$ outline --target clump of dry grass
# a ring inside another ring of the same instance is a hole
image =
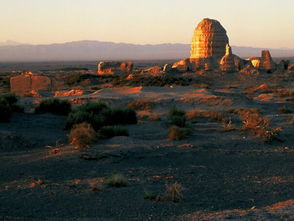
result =
[[[153,192],[148,190],[144,190],[144,199],[147,200],[156,200],[157,196],[158,195]]]
[[[225,118],[224,120],[223,118],[222,125],[222,130],[220,131],[224,132],[228,132],[236,129],[234,128],[233,123],[231,119],[232,118]]]
[[[174,125],[170,127],[168,131],[168,140],[181,140],[190,135],[191,135],[192,132],[191,131],[189,128],[182,128]]]
[[[140,110],[151,111],[153,107],[154,103],[149,100],[144,98],[141,98],[137,99],[133,101],[128,102],[127,107],[130,108],[134,109],[135,110]]]
[[[186,115],[185,111],[177,109],[178,108],[173,108],[169,111],[168,118],[171,124],[179,127],[185,127],[186,125]]]
[[[223,120],[224,116],[224,114],[223,113],[210,111],[200,110],[195,109],[188,112],[186,114],[187,119],[190,120],[194,121],[198,118],[211,118],[211,121],[216,121],[221,122]]]
[[[293,116],[289,119],[288,123],[294,125],[294,116]]]
[[[280,140],[278,137],[279,133],[282,129],[279,127],[275,128],[271,128],[270,125],[270,120],[266,117],[262,116],[259,109],[238,109],[231,111],[231,112],[239,115],[242,119],[243,120],[241,130],[248,131],[252,133],[253,135],[262,139],[266,142],[270,142],[274,140],[275,139]]]
[[[291,113],[293,113],[293,111],[285,106],[282,106],[278,108],[279,112],[282,113],[286,114]]]
[[[180,202],[183,198],[183,193],[182,195],[183,189],[183,188],[181,184],[177,182],[174,183],[169,185],[166,185],[166,189],[165,193],[158,195],[156,198],[157,201],[165,200],[166,201],[170,201],[176,203]]]
[[[91,191],[98,191],[103,189],[102,185],[100,183],[94,182],[92,183],[90,183],[88,187],[88,190]]]
[[[112,187],[123,187],[127,185],[127,181],[126,177],[122,174],[118,173],[114,174],[113,173],[110,177],[106,178],[104,182],[107,186]]]
[[[69,139],[70,143],[77,146],[79,148],[85,148],[97,141],[97,135],[95,131],[92,126],[88,123],[84,123],[86,122],[74,125],[70,132]]]

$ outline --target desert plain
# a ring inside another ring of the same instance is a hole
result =
[[[106,221],[131,220],[294,220],[294,135],[294,78],[293,59],[271,58],[269,52],[263,52],[262,58],[243,59],[234,57],[226,39],[221,37],[222,52],[207,48],[207,58],[194,57],[179,61],[134,61],[129,71],[122,70],[130,66],[119,62],[100,62],[97,67],[95,62],[19,64],[1,64],[2,70],[0,74],[1,95],[15,92],[18,106],[23,107],[22,111],[14,111],[6,122],[0,122],[0,219],[7,220],[97,220]],[[100,137],[90,144],[82,147],[69,140],[70,128],[66,128],[68,116],[50,112],[36,113],[36,108],[47,99],[56,99],[69,102],[73,110],[89,102],[102,102],[112,108],[131,108],[136,114],[136,123],[121,125],[127,133],[121,136]],[[226,53],[220,68],[216,68],[217,54]],[[114,176],[120,181],[115,183]]]

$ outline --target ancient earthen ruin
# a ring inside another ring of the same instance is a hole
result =
[[[31,72],[25,72],[20,75],[15,77],[11,77],[10,80],[10,90],[17,95],[22,96],[28,95],[28,94],[40,91],[47,91],[51,90],[52,86],[52,81],[49,77],[45,76],[38,75]]]
[[[101,75],[111,75],[124,73],[128,73],[132,72],[133,68],[133,63],[131,62],[99,62],[98,65],[98,74]]]
[[[202,70],[207,71],[211,70],[229,72],[253,73],[255,74],[260,71],[268,72],[268,73],[276,71],[277,65],[273,60],[268,50],[263,50],[261,58],[257,57],[242,59],[232,53],[232,49],[229,45],[229,39],[223,26],[216,20],[205,18],[197,25],[192,38],[190,58],[183,59],[173,64],[173,70],[183,73],[184,72],[190,71],[194,72],[198,70]],[[289,67],[283,63],[278,66],[283,71]]]
[[[221,24],[217,21],[209,18],[205,18],[198,24],[194,32],[192,40],[191,48],[191,52],[190,59],[206,58],[210,58],[212,57],[219,61],[225,54],[226,50],[226,46],[229,42],[228,35],[227,37],[226,31]]]

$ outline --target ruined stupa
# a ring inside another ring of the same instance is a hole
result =
[[[227,37],[226,31],[222,25],[216,20],[205,18],[198,24],[194,32],[193,39],[192,37],[191,52],[190,59],[209,58],[215,58],[218,62],[225,54],[226,50],[226,46],[229,42],[228,35]]]
[[[239,57],[233,54],[232,51],[232,50],[229,44],[227,44],[226,47],[226,53],[222,58],[220,61],[220,68],[222,71],[229,72],[233,72],[241,70],[243,68],[244,64],[243,60]]]
[[[262,52],[262,56],[260,62],[259,69],[264,70],[270,72],[275,70],[276,66],[276,65],[273,60],[269,51],[270,50],[263,50]]]
[[[229,45],[228,43],[226,46],[226,53],[222,58],[220,62],[221,71],[222,70],[228,72],[232,72],[237,71],[235,64],[234,57],[233,53],[232,55],[232,50],[230,46]]]

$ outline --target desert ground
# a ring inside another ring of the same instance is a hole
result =
[[[23,113],[13,113],[9,121],[0,123],[0,220],[99,220],[103,221],[134,220],[186,220],[294,220],[294,73],[290,71],[252,74],[215,72],[211,71],[191,73],[150,75],[143,75],[139,77],[117,76],[96,76],[94,63],[78,63],[5,65],[1,63],[1,94],[10,92],[7,79],[20,73],[14,70],[24,70],[38,72],[61,79],[68,76],[65,80],[68,84],[61,85],[58,91],[40,93],[36,96],[26,96],[18,97],[18,104],[25,108]],[[78,148],[68,141],[69,130],[65,129],[67,117],[49,113],[35,114],[33,110],[43,100],[53,97],[71,102],[73,109],[86,102],[105,102],[111,107],[133,107],[136,111],[138,123],[123,126],[128,130],[129,136],[117,136],[107,139],[101,139],[86,148]],[[184,111],[186,119],[185,127],[191,133],[180,139],[169,139],[168,131],[172,124],[169,118],[170,111],[175,108]],[[119,187],[108,186],[105,182],[113,174],[119,174],[125,177],[123,185]],[[166,61],[136,62],[135,68],[145,68],[166,63]],[[168,189],[173,184],[177,184],[179,188],[174,197],[170,197]],[[73,70],[72,67],[87,67],[82,70]]]

